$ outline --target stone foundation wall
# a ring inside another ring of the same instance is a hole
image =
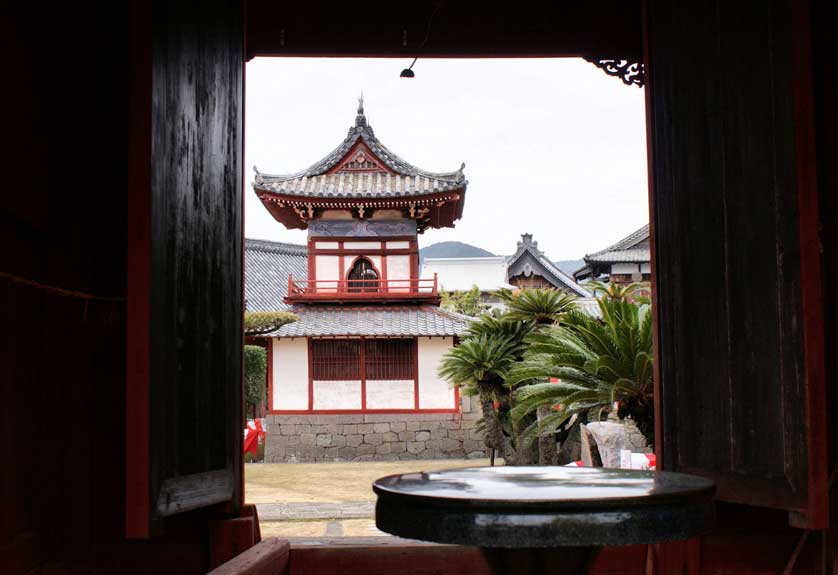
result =
[[[447,414],[370,414],[348,415],[268,415],[265,454],[265,462],[305,463],[314,462],[411,460],[424,459],[459,459],[488,457],[482,434],[474,429],[481,414],[476,399],[461,397],[461,413]]]

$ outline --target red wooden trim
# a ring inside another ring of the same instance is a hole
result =
[[[151,143],[152,90],[151,37],[151,9],[143,3],[130,1],[130,56],[132,73],[130,78],[128,184],[127,210],[131,215],[127,222],[126,327],[126,350],[125,363],[126,375],[125,434],[125,537],[130,538],[148,538],[150,534],[150,338],[150,321],[151,243],[150,235]]]
[[[339,278],[345,278],[346,271],[345,270],[345,258],[343,252],[343,241],[338,241],[339,249]]]
[[[808,434],[808,500],[806,522],[806,529],[826,529],[829,525],[829,457],[825,367],[825,330],[822,285],[820,222],[817,181],[817,159],[815,137],[810,18],[812,9],[809,0],[801,0],[792,6],[793,48],[793,97],[795,142],[796,146],[801,278],[802,318],[806,418]]]
[[[458,409],[434,408],[436,409],[366,409],[368,410],[350,409],[343,410],[339,409],[319,410],[275,410],[270,412],[270,415],[350,415],[373,414],[452,414],[460,413]]]
[[[317,277],[316,272],[316,259],[312,248],[314,239],[310,238],[309,237],[307,249],[307,253],[308,279],[316,281]]]
[[[312,345],[312,339],[307,337],[307,351],[308,373],[308,411],[313,411],[313,368]]]
[[[360,339],[360,357],[359,359],[360,363],[361,397],[361,410],[366,412],[366,340],[362,336]]]
[[[346,243],[361,242],[370,241],[368,242],[379,241],[407,241],[417,243],[417,240],[415,236],[310,236],[309,241],[325,241],[338,242],[342,241]]]
[[[268,339],[268,344],[266,349],[267,355],[267,377],[268,399],[268,408],[269,412],[272,412],[274,408],[273,403],[274,392],[273,373],[273,351],[274,343],[273,339]]]
[[[416,250],[409,248],[394,249],[378,248],[370,248],[366,249],[360,248],[356,249],[350,248],[315,248],[309,251],[313,255],[382,255],[386,254],[393,255],[413,255],[418,254]]]
[[[267,538],[209,572],[208,575],[281,575],[287,572],[290,555],[290,545],[288,541],[277,538]]]
[[[659,310],[656,280],[656,218],[655,205],[656,201],[652,149],[654,134],[653,120],[654,116],[652,90],[654,71],[651,65],[648,26],[648,0],[642,0],[642,41],[643,59],[645,63],[645,77],[644,90],[645,94],[647,175],[650,239],[650,260],[652,319],[653,357],[659,358]],[[658,469],[664,469],[665,463],[663,439],[663,398],[661,384],[660,361],[653,361],[653,378],[655,451]]]
[[[414,373],[414,409],[418,411],[420,408],[420,398],[419,379],[418,356],[418,338],[414,339],[413,351]]]
[[[385,283],[388,278],[387,265],[388,253],[380,254],[381,260],[381,276]],[[386,282],[384,286],[386,287]]]
[[[459,387],[455,387],[454,390],[455,402],[454,400],[455,405],[455,409],[458,413],[459,412],[461,411],[460,406],[460,396]]]

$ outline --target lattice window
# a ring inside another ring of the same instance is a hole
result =
[[[311,347],[312,380],[320,381],[352,381],[361,379],[361,340],[340,340],[312,340]]]
[[[367,380],[410,380],[415,379],[416,341],[411,339],[371,339],[365,341],[365,372]]]

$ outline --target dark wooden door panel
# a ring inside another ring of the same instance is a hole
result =
[[[793,65],[795,31],[792,6],[784,2],[649,2],[648,55],[656,280],[657,284],[663,464],[666,468],[700,473],[717,479],[720,499],[805,511],[809,508],[811,390],[803,339],[806,332],[802,280],[819,269],[800,270],[811,247],[801,245],[801,227],[809,224],[798,206],[804,194],[799,166],[799,101],[795,100],[799,74]]]
[[[129,378],[129,396],[146,394],[148,410],[136,416],[139,429],[146,420],[147,450],[137,450],[136,457],[145,458],[148,484],[130,486],[128,527],[137,537],[149,534],[143,528],[155,519],[221,502],[239,502],[242,413],[241,393],[242,313],[242,107],[243,80],[242,5],[235,0],[214,0],[203,2],[161,0],[153,3],[150,19],[150,99],[149,110],[150,142],[149,188],[145,200],[134,203],[135,217],[147,220],[148,232],[134,256],[147,264],[147,274],[138,278],[144,285],[129,287],[129,297],[147,301],[147,318],[139,317],[129,327],[129,336],[148,348],[146,380]],[[135,481],[139,465],[130,471],[128,481]],[[146,513],[144,519],[129,516]],[[130,333],[136,327],[143,333]]]

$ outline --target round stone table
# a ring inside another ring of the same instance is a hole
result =
[[[377,495],[376,522],[378,529],[400,537],[441,543],[477,546],[481,548],[493,573],[584,573],[602,546],[654,543],[686,539],[710,531],[714,518],[713,495],[715,488],[711,481],[698,477],[676,473],[595,468],[532,467],[480,467],[384,476],[373,483]]]

